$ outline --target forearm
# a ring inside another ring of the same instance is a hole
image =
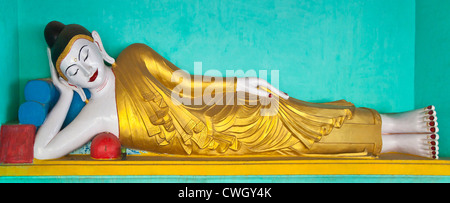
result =
[[[203,96],[205,94],[221,94],[227,92],[236,92],[236,77],[217,77],[198,75],[191,75],[188,73],[180,70],[173,72],[170,80],[163,80],[162,83],[169,89],[174,93],[179,95],[184,98],[195,98]]]
[[[191,91],[191,95],[197,94],[201,93],[202,95],[205,93],[211,93],[212,89],[214,94],[221,94],[227,92],[235,92],[236,90],[236,78],[234,77],[221,77],[201,76],[193,75],[195,76],[191,76],[191,81],[192,81],[190,85]]]
[[[42,125],[39,129],[36,135],[35,143],[34,148],[36,154],[42,153],[42,152],[51,140],[57,135],[61,128],[66,116],[70,106],[73,96],[73,92],[61,93],[58,101],[50,112]]]

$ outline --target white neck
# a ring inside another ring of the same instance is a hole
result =
[[[97,87],[89,89],[89,90],[91,94],[91,99],[101,97],[105,94],[111,91],[111,90],[114,91],[115,83],[115,76],[111,68],[105,65],[105,77],[102,83]]]

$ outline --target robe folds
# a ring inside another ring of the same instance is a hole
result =
[[[286,100],[276,95],[271,98],[261,98],[255,95],[235,91],[236,78],[217,78],[205,76],[191,76],[178,80],[172,77],[181,70],[145,44],[133,44],[126,48],[118,57],[112,67],[116,78],[116,95],[119,124],[119,138],[122,144],[127,147],[162,154],[189,155],[252,156],[256,155],[271,156],[341,157],[376,157],[381,151],[381,118],[378,112],[372,109],[355,107],[352,103],[342,100],[326,103],[312,103],[299,100],[291,97]],[[173,98],[173,91],[183,89],[174,94],[190,101],[203,97],[206,92],[211,93],[213,101],[206,101],[185,103]]]

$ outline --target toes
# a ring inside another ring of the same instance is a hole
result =
[[[425,157],[431,158],[434,159],[438,159],[438,156],[439,152],[435,150],[429,150]]]
[[[438,151],[436,151],[432,150],[429,154],[430,158],[437,159],[438,159],[438,153],[439,155]]]
[[[437,121],[437,116],[433,115],[427,115],[423,117],[423,121],[429,122],[432,121]]]
[[[435,145],[426,144],[424,145],[419,149],[426,151],[427,153],[433,151],[439,151],[439,146]]]
[[[439,138],[439,135],[437,134],[429,134],[431,135],[427,135],[427,139],[431,141],[436,140],[440,139]]]
[[[437,140],[439,139],[439,135],[437,134],[431,134],[427,136],[427,138],[424,143],[426,147],[425,148],[426,155],[424,156],[434,159],[438,159],[439,149],[438,145],[439,143]]]
[[[429,121],[431,122],[427,122],[427,126],[430,127],[437,127],[438,123],[437,121]]]
[[[423,107],[423,111],[425,115],[426,116],[427,116],[429,120],[436,120],[436,115],[435,106],[433,105],[429,105],[431,106],[428,106],[424,108]],[[431,117],[432,116],[434,117]]]
[[[423,144],[428,148],[433,146],[437,146],[438,144],[439,143],[435,140],[429,139],[427,139],[423,141]]]
[[[437,146],[439,144],[438,141],[434,140],[427,140],[426,143],[430,146]]]
[[[432,105],[429,106],[424,108],[423,114],[425,114],[422,118],[422,119],[424,122],[425,123],[420,126],[422,126],[421,128],[426,131],[423,131],[421,132],[434,133],[440,132],[439,131],[435,107]],[[423,128],[424,127],[426,128]]]
[[[436,111],[434,110],[425,110],[424,112],[425,116],[434,116],[435,118],[436,115]]]
[[[425,110],[425,119],[427,123],[427,126],[428,132],[435,133],[439,132],[438,124],[437,119],[435,108],[433,105],[431,105],[429,106],[424,108]]]
[[[437,159],[438,155],[438,152],[433,150],[423,150],[422,152],[422,156],[427,158],[436,159]]]
[[[426,128],[428,129],[428,132],[435,133],[439,132],[439,128],[436,126],[432,126],[434,127],[430,127]]]

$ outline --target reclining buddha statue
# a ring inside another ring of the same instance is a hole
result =
[[[311,103],[292,98],[262,79],[255,77],[215,77],[199,75],[191,75],[175,66],[151,48],[143,44],[133,44],[122,51],[116,59],[109,56],[105,50],[99,34],[76,24],[65,25],[53,20],[45,28],[44,32],[52,79],[60,94],[59,99],[38,131],[35,139],[34,156],[38,159],[53,159],[62,157],[87,143],[100,133],[107,132],[114,135],[124,147],[162,154],[193,156],[256,156],[341,157],[377,157],[382,153],[392,152],[405,153],[433,159],[438,159],[438,131],[435,107],[431,106],[400,113],[379,114],[375,109],[355,107],[352,103],[342,100],[325,103]],[[73,121],[67,127],[60,129],[69,108],[74,92],[79,94],[87,104]],[[91,96],[88,102],[82,88],[89,89]]]

